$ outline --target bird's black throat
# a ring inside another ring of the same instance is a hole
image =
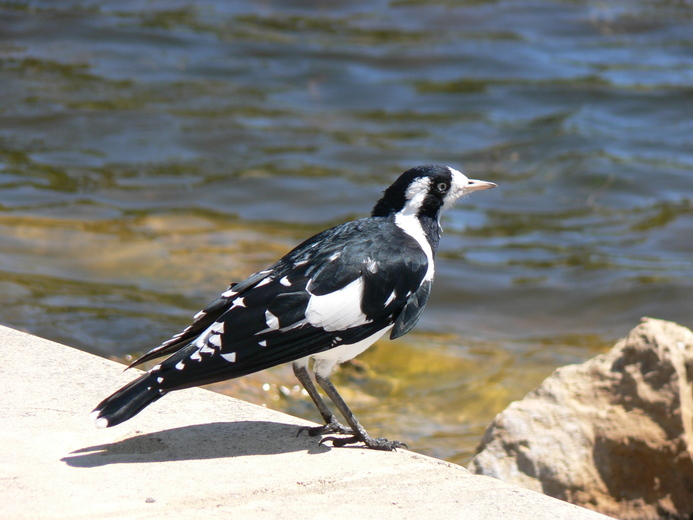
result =
[[[434,257],[439,244],[441,232],[441,227],[439,222],[438,215],[432,217],[425,215],[419,215],[418,217],[422,228],[431,247]]]

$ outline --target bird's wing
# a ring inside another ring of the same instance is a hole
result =
[[[232,306],[234,298],[241,292],[253,286],[269,276],[271,271],[265,270],[252,275],[242,283],[232,283],[220,297],[195,315],[191,324],[182,331],[132,362],[127,368],[131,368],[146,362],[175,352],[191,342],[207,329]]]
[[[420,318],[429,297],[432,284],[432,281],[424,281],[421,285],[408,299],[396,320],[393,328],[390,334],[390,339],[396,339],[410,332]]]
[[[293,250],[252,283],[243,282],[224,294],[231,295],[228,301],[216,306],[201,319],[210,319],[209,326],[191,341],[185,332],[188,343],[156,368],[160,376],[157,380],[164,391],[200,385],[244,375],[330,349],[342,344],[354,344],[395,323],[418,290],[427,270],[426,256],[413,239],[403,249],[400,244],[409,237],[394,225],[374,224],[370,218],[337,227],[315,236]],[[412,326],[421,312],[405,321]],[[392,239],[392,234],[401,234],[396,241]],[[163,352],[159,349],[153,356]]]

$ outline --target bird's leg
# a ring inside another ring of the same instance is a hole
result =
[[[328,433],[335,433],[349,435],[353,435],[353,431],[340,423],[324,402],[317,390],[310,377],[306,365],[299,363],[292,363],[293,371],[296,377],[308,393],[325,421],[325,425],[316,427],[300,427],[298,434],[307,431],[310,436],[316,436]]]
[[[374,449],[386,451],[394,451],[398,448],[407,448],[407,445],[398,441],[389,441],[384,438],[372,438],[361,425],[331,382],[328,376],[322,376],[316,372],[315,376],[318,383],[323,389],[350,425],[353,433],[351,437],[342,438],[334,437],[325,437],[321,442],[331,441],[334,447],[340,447],[350,444],[361,442],[365,443],[367,447]]]

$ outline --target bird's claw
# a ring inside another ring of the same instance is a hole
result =
[[[353,435],[353,431],[352,429],[341,424],[335,418],[325,425],[314,427],[308,427],[304,426],[299,428],[297,435],[298,436],[305,431],[312,437],[319,436],[325,434],[332,434]]]
[[[390,441],[382,437],[378,438],[367,437],[363,439],[357,436],[351,436],[349,437],[326,437],[322,439],[319,444],[321,445],[326,442],[331,441],[333,447],[343,447],[349,444],[354,444],[362,441],[369,448],[384,451],[396,451],[397,448],[409,449],[407,445],[399,441]]]

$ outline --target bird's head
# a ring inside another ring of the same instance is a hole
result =
[[[399,214],[422,217],[439,218],[441,211],[452,206],[458,198],[474,191],[492,188],[498,186],[491,182],[469,179],[465,175],[451,167],[438,165],[425,165],[415,167],[406,171],[387,189],[372,211],[372,216],[387,216]]]

